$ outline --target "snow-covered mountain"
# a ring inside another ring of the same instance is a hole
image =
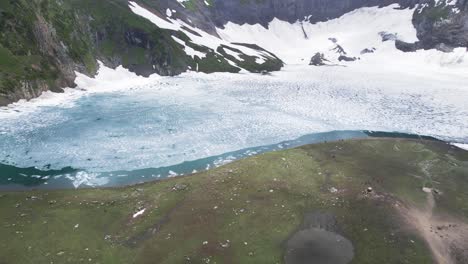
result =
[[[147,76],[154,73],[162,75],[175,75],[185,71],[218,72],[263,72],[280,70],[284,63],[363,67],[363,71],[376,66],[399,67],[403,64],[413,67],[447,67],[453,70],[463,70],[466,66],[466,48],[468,44],[468,5],[466,0],[237,0],[104,0],[100,1],[82,0],[0,1],[0,28],[2,36],[0,40],[0,105],[20,99],[37,97],[44,90],[60,91],[62,87],[73,87],[77,72],[92,76],[97,73],[99,60],[105,65],[114,68],[120,65],[140,75]]]

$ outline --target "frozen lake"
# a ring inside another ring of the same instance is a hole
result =
[[[214,74],[208,75],[191,73],[178,77],[153,77],[149,79],[125,76],[125,83],[119,82],[119,76],[125,73],[108,71],[107,81],[80,84],[81,88],[96,86],[85,91],[71,90],[64,93],[17,104],[0,110],[0,163],[20,168],[35,167],[41,170],[60,170],[68,166],[77,170],[70,173],[58,174],[76,187],[123,184],[136,181],[126,180],[127,174],[113,176],[110,171],[131,171],[165,167],[215,156],[219,156],[219,161],[210,160],[210,164],[222,164],[234,158],[222,154],[261,146],[272,145],[311,134],[336,130],[359,131],[366,130],[410,133],[431,136],[451,142],[468,143],[468,77],[446,74],[419,74],[400,72],[363,72],[360,68],[287,66],[285,70],[268,76],[252,74]],[[167,170],[166,175],[152,175],[164,177],[182,172]],[[42,177],[51,178],[45,172]],[[6,175],[0,175],[4,183]]]

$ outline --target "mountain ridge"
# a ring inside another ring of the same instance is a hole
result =
[[[275,18],[289,22],[300,21],[311,23],[335,18],[355,9],[366,6],[381,6],[397,3],[403,8],[415,7],[413,19],[419,41],[408,43],[397,39],[395,43],[397,48],[406,52],[421,49],[437,49],[449,52],[455,47],[468,47],[468,26],[465,22],[468,15],[467,0],[450,1],[418,0],[393,0],[379,1],[373,0],[321,1],[290,0],[286,1],[270,0],[253,1],[243,0],[212,1],[192,0],[165,0],[161,1],[141,0],[134,2],[168,23],[181,23],[178,29],[163,28],[134,13],[129,6],[132,2],[124,0],[84,1],[69,0],[65,1],[47,0],[37,0],[30,2],[0,0],[0,26],[2,37],[0,43],[0,106],[22,99],[32,99],[47,90],[59,92],[65,87],[74,87],[75,71],[93,77],[98,69],[97,60],[112,68],[121,65],[133,72],[145,76],[155,73],[162,75],[176,75],[188,70],[196,70],[204,72],[238,72],[242,70],[256,72],[280,70],[284,63],[277,57],[259,46],[232,45],[228,42],[221,42],[213,46],[197,43],[192,38],[219,37],[217,30],[229,22],[240,24],[258,24],[268,27],[268,22]]]

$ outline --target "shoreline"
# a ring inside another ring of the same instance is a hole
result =
[[[31,191],[71,190],[90,189],[122,188],[166,180],[173,178],[192,176],[198,173],[206,172],[247,158],[290,149],[297,149],[305,146],[347,141],[389,140],[408,140],[426,142],[439,142],[456,147],[463,150],[467,150],[457,146],[452,143],[443,141],[436,138],[411,134],[388,132],[352,131],[331,131],[331,132],[311,134],[301,137],[299,139],[277,143],[267,146],[261,146],[222,154],[222,155],[204,158],[193,161],[188,161],[168,167],[139,169],[132,171],[125,171],[94,173],[68,167],[64,169],[69,172],[64,174],[82,173],[99,174],[100,178],[112,180],[113,177],[128,178],[123,182],[115,182],[110,184],[74,186],[70,185],[72,181],[68,182],[68,186],[59,183],[58,185],[52,181],[52,185],[49,185],[49,180],[54,178],[55,175],[61,175],[65,173],[54,173],[41,176],[46,178],[42,184],[32,187],[28,187],[24,185],[19,185],[9,186],[9,184],[0,184],[0,192]],[[204,165],[195,169],[190,168],[184,171],[179,171],[175,168],[184,167],[185,164],[198,163],[202,160],[216,160],[224,156],[231,156],[232,153],[248,153],[252,149],[263,149],[252,155],[242,155],[216,166],[210,166],[211,162],[205,163],[209,166],[203,170]],[[363,137],[344,137],[340,138],[340,133],[351,134],[361,132]],[[161,174],[157,177],[151,177],[150,174],[154,175],[154,171],[165,171],[170,171],[165,175]],[[303,138],[312,136],[313,140],[303,141]],[[16,177],[26,177],[24,173],[19,173]],[[333,139],[326,140],[322,138],[329,138],[331,135],[335,135]],[[27,170],[31,168],[17,168],[21,170]],[[5,176],[12,179],[14,175]],[[126,176],[119,176],[119,174],[126,174]],[[45,174],[49,171],[41,171]],[[318,139],[315,135],[323,139]],[[145,175],[144,171],[148,171]],[[134,175],[140,175],[139,177]]]

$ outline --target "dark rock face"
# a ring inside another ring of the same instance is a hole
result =
[[[407,52],[413,52],[419,49],[421,47],[417,44],[419,43],[408,43],[400,40],[396,40],[395,43],[396,48],[402,51]]]
[[[229,21],[240,24],[245,23],[254,24],[259,23],[265,26],[274,18],[294,22],[308,17],[311,23],[336,18],[346,13],[358,8],[368,6],[383,6],[395,3],[399,3],[404,6],[408,6],[412,4],[413,0],[265,0],[263,1],[249,0],[242,1],[238,0],[216,0],[214,4],[213,19],[217,26],[222,26]]]
[[[397,47],[403,51],[413,51],[419,49],[431,49],[435,48],[445,52],[453,51],[453,47],[468,47],[468,0],[458,0],[455,5],[446,5],[443,0],[438,6],[434,0],[420,0],[421,5],[416,10],[413,17],[413,23],[417,31],[419,41],[415,43],[409,43],[397,42]]]

